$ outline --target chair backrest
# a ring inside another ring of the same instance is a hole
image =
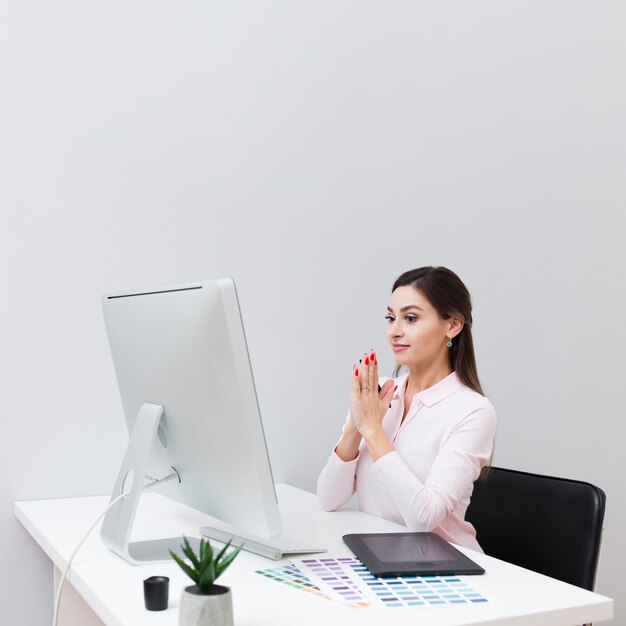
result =
[[[599,554],[606,497],[602,490],[588,483],[493,467],[486,476],[476,481],[466,518],[476,529],[478,541],[486,554],[589,590],[593,590]]]

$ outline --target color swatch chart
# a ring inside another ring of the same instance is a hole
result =
[[[317,596],[332,601],[332,597],[324,592],[307,577],[294,565],[281,566],[282,567],[257,570],[256,573],[294,589],[303,591],[312,595]],[[350,608],[361,608],[370,605],[366,602],[360,601],[339,600],[341,604]]]
[[[365,566],[357,559],[353,557],[339,558],[305,559],[292,561],[292,565],[274,570],[260,570],[259,573],[294,587],[304,589],[340,603],[351,608],[399,608],[414,607],[431,608],[444,606],[478,604],[489,601],[460,578],[453,576],[443,576],[388,578],[379,578],[372,576]]]

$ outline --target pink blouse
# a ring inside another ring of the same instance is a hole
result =
[[[357,458],[345,463],[333,451],[318,480],[317,490],[319,501],[325,510],[335,510],[344,504],[356,491],[360,510],[406,526],[411,531],[434,531],[447,541],[481,552],[473,526],[464,520],[474,483],[482,469],[490,460],[496,428],[497,417],[494,407],[487,398],[465,386],[454,372],[433,386],[415,395],[403,424],[404,395],[408,374],[395,380],[398,387],[390,407],[383,419],[382,425],[395,450],[373,462],[364,440],[360,444]]]

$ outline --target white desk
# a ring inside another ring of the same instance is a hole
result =
[[[484,604],[408,609],[350,609],[288,587],[254,573],[258,569],[278,566],[287,562],[275,562],[244,551],[218,581],[233,588],[235,626],[317,626],[321,624],[348,626],[414,625],[447,626],[486,624],[493,626],[571,626],[611,619],[613,615],[613,600],[470,551],[462,550],[487,570],[485,575],[467,577],[468,583],[490,600]],[[177,626],[179,600],[182,588],[191,583],[174,562],[133,567],[109,551],[100,543],[98,530],[94,532],[75,558],[68,580],[100,619],[108,626]],[[329,548],[328,556],[350,556],[340,537],[349,532],[382,532],[406,529],[387,521],[352,510],[327,513],[321,510],[314,495],[285,485],[277,488],[286,535]],[[80,498],[21,502],[15,503],[15,514],[58,568],[63,569],[76,543],[106,506],[107,497]],[[198,527],[210,523],[211,518],[157,494],[143,494],[132,539],[153,539],[158,537],[197,534]],[[143,608],[142,580],[156,574],[170,576],[170,602],[168,611],[150,613]],[[84,624],[86,620],[73,621],[66,616],[66,624]]]

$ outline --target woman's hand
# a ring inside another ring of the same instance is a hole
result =
[[[379,436],[382,431],[381,422],[389,407],[395,389],[393,380],[386,381],[379,393],[378,388],[378,371],[376,354],[373,350],[364,356],[359,365],[354,367],[352,382],[350,402],[350,416],[355,428],[366,441]]]

